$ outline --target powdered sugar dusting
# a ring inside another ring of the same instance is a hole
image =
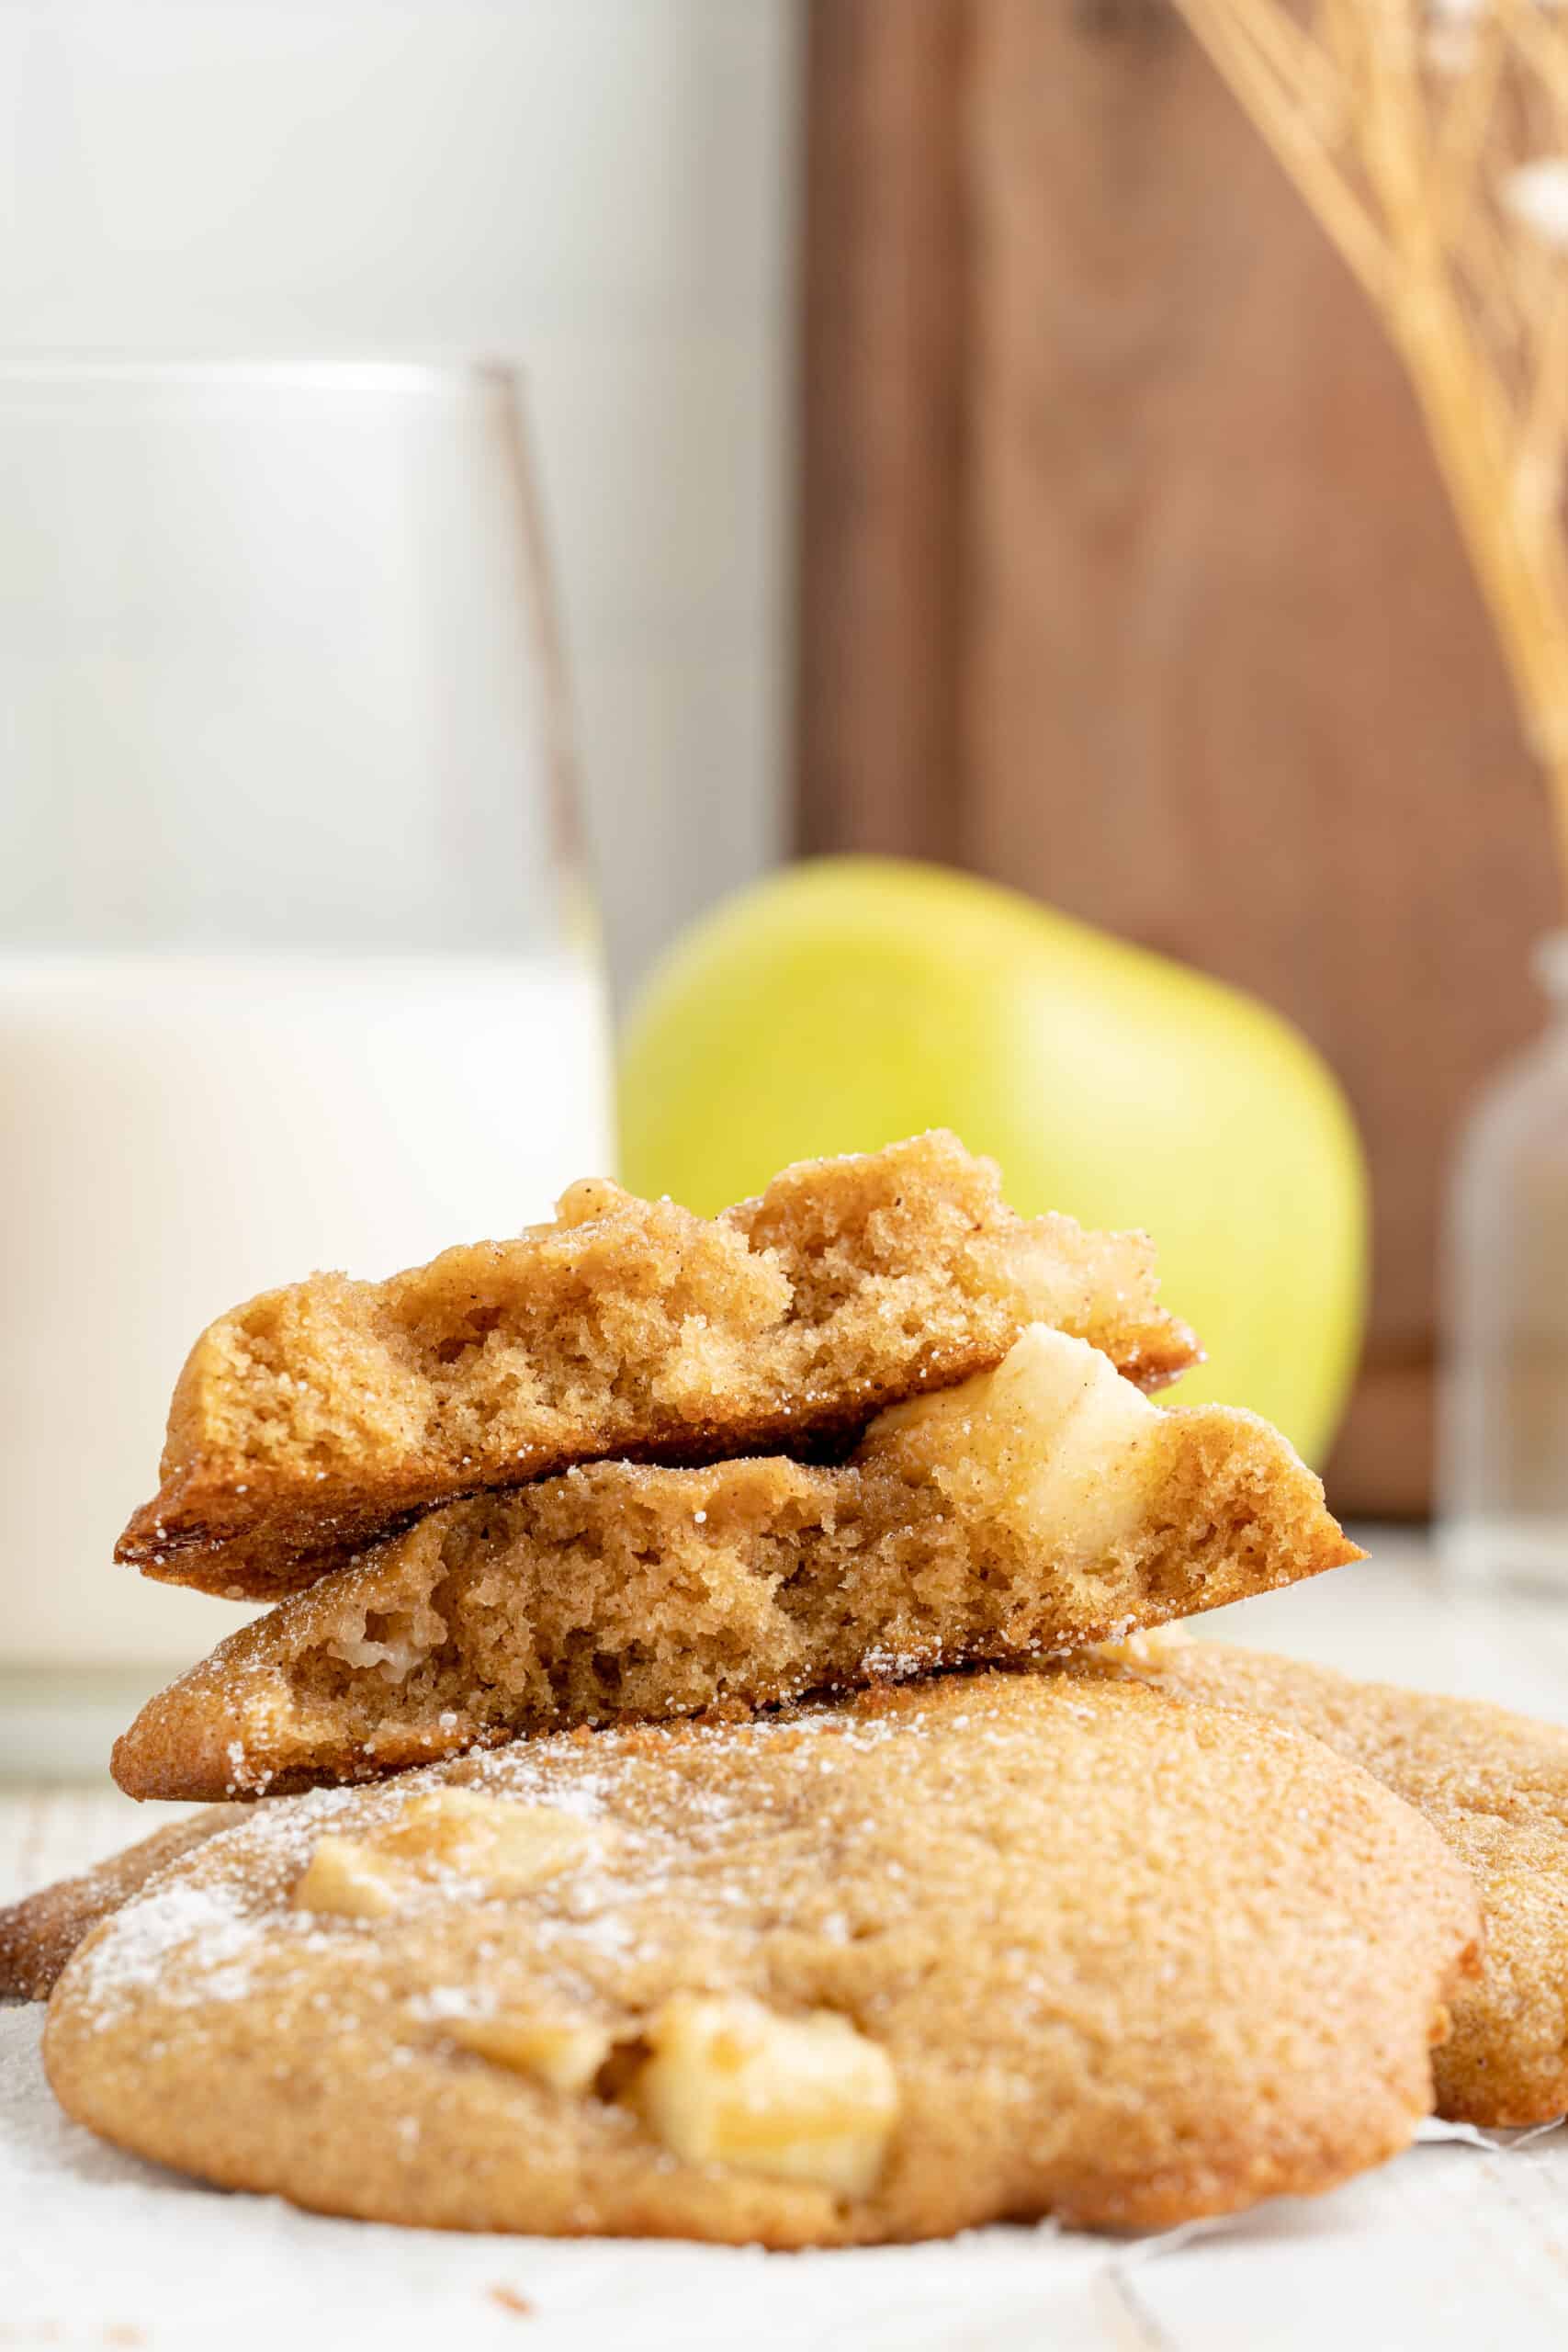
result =
[[[104,2011],[122,2005],[141,1989],[156,1984],[163,1997],[175,2002],[239,1997],[250,1989],[244,1962],[255,1950],[261,1933],[257,1921],[242,1907],[238,1890],[231,1886],[187,1883],[175,1876],[128,1905],[118,1917],[111,1930],[89,1947],[82,1964],[90,1999]],[[187,1949],[198,1954],[200,1965],[186,1978],[166,1964]]]
[[[612,1835],[521,1904],[495,1894],[458,1854],[436,1860],[399,1894],[398,1921],[422,1935],[421,1920],[495,1918],[496,1933],[467,1940],[464,1966],[408,2003],[406,2014],[428,2026],[491,2012],[495,1997],[483,1974],[517,1959],[519,1934],[537,1960],[598,1979],[683,1949],[694,1933],[746,1938],[757,1887],[717,1868],[743,1846],[759,1817],[758,1767],[765,1761],[771,1803],[827,1819],[862,1777],[856,1763],[896,1739],[908,1745],[957,1731],[971,1753],[987,1736],[984,1709],[954,1715],[952,1685],[926,1686],[844,1706],[825,1700],[738,1723],[702,1721],[515,1742],[359,1789],[322,1790],[257,1805],[246,1820],[220,1833],[119,1913],[78,1962],[81,1995],[103,2021],[143,1997],[186,2010],[300,1984],[299,1962],[329,1958],[334,1991],[309,1996],[338,2011],[378,1999],[378,1951],[389,1924],[293,1908],[290,1894],[324,1831],[373,1841],[421,1795],[454,1787],[605,1824]],[[692,1917],[674,1890],[694,1865],[704,1872],[703,1920]],[[873,1818],[860,1800],[844,1817],[863,1831]],[[849,1932],[836,1911],[832,1941]],[[389,2041],[388,2063],[405,2056]]]

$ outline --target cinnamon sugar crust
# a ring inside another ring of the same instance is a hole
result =
[[[1487,1704],[1368,1682],[1306,1662],[1205,1642],[1128,1651],[1120,1668],[1175,1697],[1247,1711],[1303,1731],[1357,1764],[1425,1815],[1475,1880],[1486,1921],[1480,1978],[1455,1999],[1452,2033],[1436,2059],[1439,2113],[1490,2129],[1537,2124],[1568,2113],[1568,1729]]]

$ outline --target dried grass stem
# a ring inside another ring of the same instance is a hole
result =
[[[1568,159],[1568,9],[1528,0],[1483,0],[1463,17],[1414,0],[1177,0],[1193,31],[1270,144],[1382,317],[1411,379],[1459,525],[1496,628],[1529,739],[1550,783],[1564,880],[1568,886],[1568,560],[1562,513],[1568,433],[1568,245],[1518,217],[1508,198],[1512,175],[1544,156]]]

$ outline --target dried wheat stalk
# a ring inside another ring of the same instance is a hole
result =
[[[1375,303],[1406,364],[1470,553],[1499,633],[1529,734],[1550,779],[1564,872],[1568,875],[1568,557],[1562,519],[1568,439],[1568,0],[1177,0],[1190,27],[1269,141]]]

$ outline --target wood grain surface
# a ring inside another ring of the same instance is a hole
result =
[[[953,861],[959,854],[957,775],[966,290],[958,96],[966,74],[967,12],[941,0],[890,11],[886,0],[833,0],[814,9],[807,57],[803,445],[802,627],[797,695],[802,835],[818,845],[897,829],[900,844],[919,856]]]
[[[1342,1510],[1419,1512],[1428,1496],[1438,1218],[1442,1178],[1461,1114],[1488,1074],[1540,1024],[1528,950],[1558,912],[1546,808],[1404,379],[1380,330],[1311,217],[1163,0],[818,0],[812,25],[799,751],[802,846],[894,850],[950,858],[1260,993],[1303,1025],[1348,1085],[1375,1170],[1375,1280],[1368,1363],[1331,1476]]]

